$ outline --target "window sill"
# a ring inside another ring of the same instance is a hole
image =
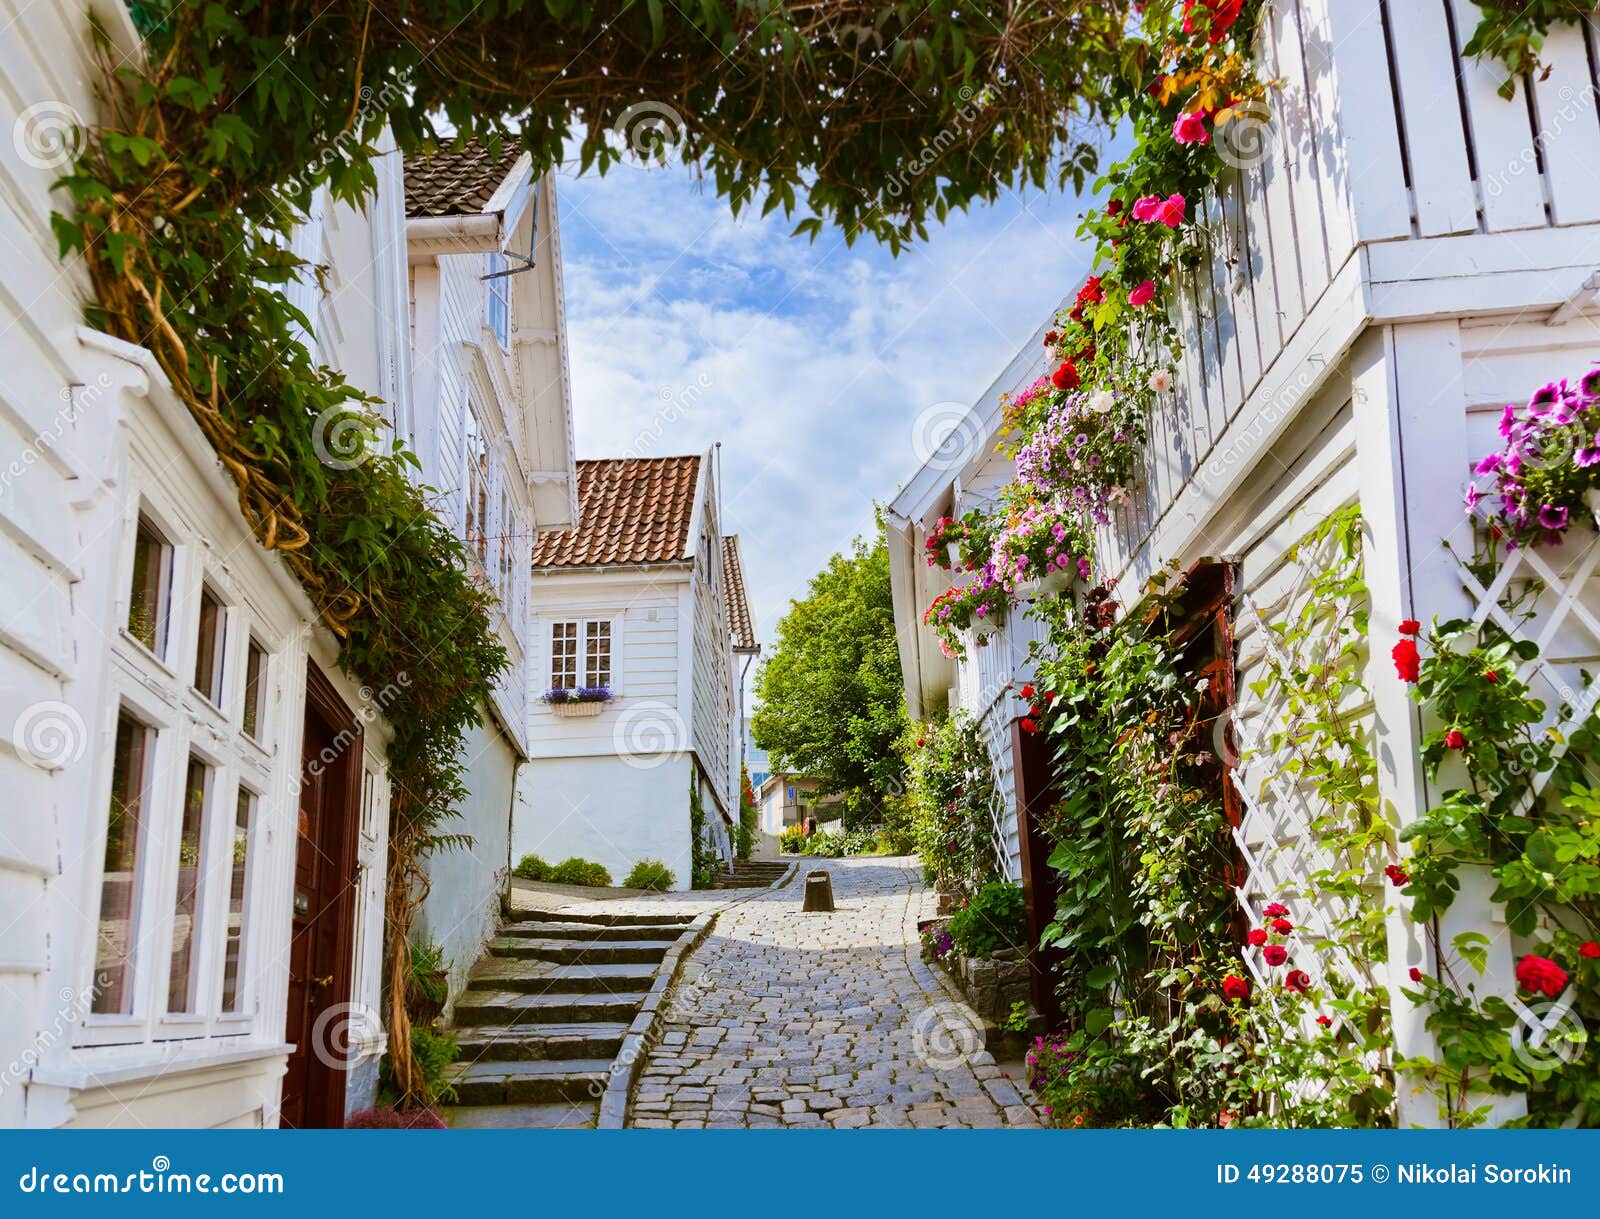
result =
[[[156,1046],[117,1047],[122,1053],[91,1049],[75,1051],[71,1059],[60,1065],[35,1069],[30,1077],[33,1084],[81,1090],[112,1086],[156,1075],[163,1077],[239,1065],[287,1056],[294,1049],[290,1044],[249,1042],[243,1044],[218,1046],[213,1039],[203,1044],[187,1042],[174,1051],[150,1053]]]

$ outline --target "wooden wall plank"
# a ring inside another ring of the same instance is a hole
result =
[[[1321,184],[1318,169],[1318,161],[1336,154],[1321,143],[1326,137],[1313,118],[1308,91],[1298,1],[1275,4],[1277,73],[1285,82],[1280,94],[1290,155],[1289,166],[1296,240],[1307,304],[1318,299],[1329,282],[1330,273],[1322,221]]]
[[[1476,197],[1470,174],[1456,80],[1456,60],[1445,15],[1444,0],[1407,0],[1387,6],[1393,45],[1419,231],[1425,237],[1478,230]]]
[[[1496,92],[1505,74],[1503,66],[1496,60],[1482,61],[1462,58],[1457,60],[1460,82],[1465,99],[1471,135],[1476,152],[1479,196],[1486,230],[1499,231],[1541,227],[1548,223],[1544,184],[1533,140],[1533,133],[1521,85],[1515,98],[1508,100]],[[1481,9],[1469,0],[1451,0],[1458,44],[1464,44],[1479,21]]]
[[[1380,0],[1339,0],[1328,8],[1328,26],[1344,149],[1345,177],[1358,241],[1381,241],[1410,236],[1412,217],[1401,146],[1396,102],[1390,84],[1387,49]]]
[[[1540,53],[1541,62],[1549,68],[1549,77],[1534,80],[1534,101],[1555,225],[1600,221],[1600,127],[1584,32],[1577,27],[1558,22],[1551,30]]]

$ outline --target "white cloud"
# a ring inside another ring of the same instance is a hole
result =
[[[849,249],[831,232],[813,244],[788,237],[793,223],[780,217],[736,219],[681,168],[647,171],[623,164],[605,176],[563,177],[559,186],[578,455],[601,458],[641,446],[654,453],[697,452],[720,440],[725,491],[724,528],[741,534],[758,628],[769,644],[777,619],[829,555],[871,528],[873,502],[887,500],[917,465],[910,432],[919,413],[937,401],[973,401],[1087,269],[1087,254],[1073,236],[1080,206],[1070,197],[1035,194],[956,218],[897,260],[873,244]]]

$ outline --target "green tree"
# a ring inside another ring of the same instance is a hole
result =
[[[906,723],[901,672],[895,635],[887,549],[881,525],[874,543],[857,538],[848,552],[834,555],[778,625],[776,648],[759,669],[756,688],[760,704],[751,724],[756,741],[771,754],[774,770],[795,771],[818,779],[818,794],[844,794],[847,825],[880,820],[903,786],[904,766],[895,744]]]

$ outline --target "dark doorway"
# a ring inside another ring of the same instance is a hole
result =
[[[343,1126],[347,1065],[344,1059],[351,982],[363,741],[360,723],[315,664],[308,664],[293,906],[286,1037],[295,1047],[286,1068],[280,1114],[281,1126],[295,1128],[327,1128]]]

